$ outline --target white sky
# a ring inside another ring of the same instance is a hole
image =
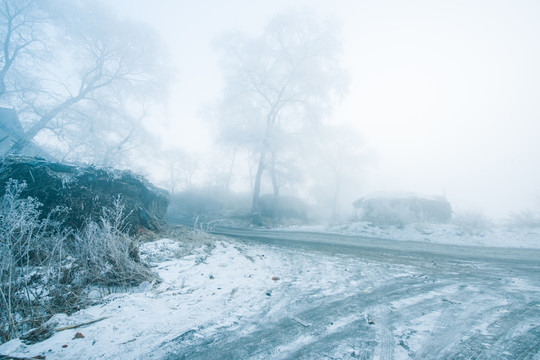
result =
[[[369,175],[370,183],[365,192],[380,190],[400,190],[439,194],[445,193],[457,209],[477,209],[493,216],[538,205],[534,198],[540,195],[540,69],[540,1],[455,0],[451,1],[419,0],[321,0],[273,1],[240,0],[227,1],[147,0],[116,0],[107,3],[125,17],[145,22],[155,27],[169,46],[172,59],[178,73],[169,108],[169,120],[160,128],[169,147],[176,144],[194,150],[202,150],[210,144],[203,122],[199,121],[200,108],[220,95],[221,77],[217,57],[210,44],[222,31],[239,30],[252,33],[259,33],[274,14],[294,6],[334,15],[343,20],[344,62],[351,72],[351,88],[347,97],[335,110],[336,121],[353,122],[364,135],[364,139],[377,154],[377,164]]]

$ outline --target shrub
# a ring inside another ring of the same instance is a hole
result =
[[[438,196],[409,193],[391,193],[382,192],[371,194],[354,202],[353,206],[360,210],[362,220],[369,221],[379,226],[387,226],[392,225],[402,227],[407,224],[416,222],[439,223],[445,223],[449,221],[452,215],[452,209],[451,205],[446,198]]]
[[[89,221],[82,231],[75,233],[72,248],[72,253],[75,257],[78,268],[78,281],[83,285],[122,286],[133,286],[154,277],[153,273],[141,262],[138,251],[138,245],[134,239],[128,235],[129,228],[125,222],[129,214],[126,214],[120,195],[114,200],[112,209],[104,208],[99,222]]]
[[[134,210],[130,212],[127,221],[132,225],[130,229],[133,236],[140,228],[156,231],[161,230],[168,203],[168,194],[163,190],[157,188],[140,176],[130,172],[91,166],[71,165],[46,161],[38,158],[16,155],[0,157],[0,185],[11,179],[16,179],[20,182],[26,181],[28,185],[21,195],[30,196],[42,203],[42,217],[47,215],[59,205],[69,208],[69,212],[63,215],[64,224],[78,230],[82,229],[89,219],[99,223],[102,207],[112,208],[114,199],[117,194],[122,193],[125,205]],[[0,197],[4,189],[0,188]]]
[[[369,211],[366,211],[362,217],[363,220],[369,221],[378,226],[396,226],[401,228],[405,225],[415,221],[415,217],[407,205],[393,205],[383,202],[374,204],[369,207]]]
[[[26,183],[10,179],[6,185],[5,192],[0,201],[0,342],[4,342],[16,337],[48,320],[55,313],[70,313],[77,310],[86,303],[84,292],[85,286],[131,286],[155,277],[148,267],[139,260],[137,244],[128,234],[129,229],[126,225],[126,216],[121,197],[114,199],[112,208],[103,208],[99,222],[89,221],[83,229],[75,231],[65,227],[60,219],[65,215],[67,210],[63,208],[56,208],[44,217],[41,213],[41,203],[32,197],[21,198],[21,194],[26,187]]]
[[[452,223],[456,226],[458,231],[462,234],[475,235],[480,235],[484,234],[487,230],[493,226],[493,224],[482,212],[469,210],[456,213],[452,219]]]
[[[506,225],[513,228],[540,228],[540,214],[536,212],[529,210],[522,211],[510,214],[506,220]]]
[[[47,217],[40,220],[40,203],[32,198],[21,199],[20,194],[26,187],[26,183],[13,180],[9,180],[6,185],[6,191],[0,202],[0,305],[0,321],[3,325],[0,329],[0,337],[3,342],[13,337],[19,332],[33,326],[46,316],[46,310],[39,303],[48,297],[54,282],[52,278],[61,265],[63,245],[70,232],[61,228],[61,222],[52,219],[64,210],[58,208],[52,211]]]
[[[260,196],[260,208],[262,216],[275,219],[296,219],[306,221],[307,219],[307,206],[301,199],[291,196],[281,196],[276,200],[272,194],[268,194]]]
[[[168,219],[176,222],[180,221],[190,225],[197,227],[202,223],[206,224],[214,220],[226,217],[245,216],[249,214],[250,208],[250,201],[249,196],[242,194],[236,194],[209,187],[210,188],[197,189],[178,193],[171,196],[167,212]]]

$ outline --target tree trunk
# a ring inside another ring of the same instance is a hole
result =
[[[5,94],[6,90],[5,82],[3,78],[1,78],[0,81],[0,97],[1,97]]]
[[[33,139],[38,133],[42,130],[62,111],[68,108],[84,98],[84,94],[80,93],[78,96],[69,98],[61,104],[57,106],[47,113],[40,118],[21,138],[14,143],[8,152],[14,154],[22,153],[21,152]]]
[[[9,153],[16,154],[21,153],[23,149],[27,146],[40,131],[45,128],[46,125],[53,119],[56,114],[52,115],[54,116],[49,116],[45,115],[35,124],[20,138],[10,147]]]
[[[233,174],[234,168],[236,161],[236,148],[234,148],[233,151],[231,162],[228,171],[225,184],[225,192],[228,193],[229,191],[231,181]]]
[[[247,162],[248,166],[250,187],[249,186],[250,192],[250,197],[254,196],[253,195],[254,184],[253,167],[253,163],[251,158],[251,154],[248,150],[247,158]]]
[[[279,214],[278,215],[279,203],[279,185],[277,181],[277,177],[275,167],[275,153],[272,153],[271,163],[270,170],[273,189],[273,208],[272,210],[274,219],[277,219]]]
[[[259,163],[255,179],[253,190],[252,208],[251,211],[253,216],[260,217],[260,208],[259,199],[261,183],[262,175],[264,171],[265,165],[265,150],[261,151]]]
[[[5,94],[6,90],[5,78],[13,63],[14,59],[13,57],[10,57],[9,48],[10,48],[11,38],[13,31],[12,26],[13,28],[13,18],[9,17],[7,24],[7,28],[6,33],[4,39],[3,53],[4,57],[4,65],[0,74],[0,98]]]

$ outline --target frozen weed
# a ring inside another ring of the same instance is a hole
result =
[[[0,200],[0,342],[5,342],[41,325],[56,313],[72,313],[88,303],[85,288],[94,286],[111,287],[126,287],[136,285],[146,280],[154,280],[155,276],[140,259],[138,251],[138,243],[127,235],[126,216],[121,197],[116,198],[111,209],[103,209],[99,222],[88,222],[82,231],[74,231],[64,226],[61,220],[68,210],[64,208],[56,208],[45,217],[41,217],[41,204],[34,198],[21,198],[21,194],[26,187],[26,183],[10,179],[7,183],[4,194]]]
[[[129,286],[134,286],[143,281],[153,279],[154,275],[140,259],[137,242],[127,234],[129,230],[124,219],[130,214],[125,215],[124,207],[119,197],[114,201],[112,209],[103,209],[101,217],[99,222],[89,221],[83,230],[74,234],[74,240],[72,245],[72,252],[76,257],[76,262],[79,267],[78,275],[82,285]]]

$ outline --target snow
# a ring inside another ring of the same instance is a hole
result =
[[[265,321],[274,321],[286,315],[288,306],[298,297],[309,296],[315,299],[343,292],[349,293],[370,287],[347,271],[347,263],[338,255],[327,255],[304,253],[296,250],[257,245],[222,239],[198,246],[186,246],[180,241],[172,239],[162,239],[142,245],[141,256],[152,265],[162,279],[161,283],[151,284],[147,282],[124,293],[116,293],[106,296],[100,304],[86,308],[70,316],[59,314],[50,320],[56,328],[84,323],[105,317],[105,319],[89,325],[62,331],[56,331],[52,337],[36,344],[26,346],[18,338],[0,346],[0,354],[25,357],[44,355],[48,359],[138,359],[153,358],[153,352],[170,342],[196,332],[208,334],[237,324],[251,318],[254,324],[262,320],[257,317],[264,313]],[[314,339],[307,337],[282,346],[278,352],[285,354]],[[369,273],[370,269],[358,259],[353,266],[366,267],[361,273]],[[79,331],[85,338],[74,338]],[[244,331],[249,331],[249,326],[245,326]],[[302,319],[292,320],[302,323]]]
[[[466,334],[452,333],[452,344],[458,343],[460,335],[468,338],[477,333],[488,333],[496,320],[506,312],[508,297],[514,293],[538,293],[537,284],[510,273],[498,280],[506,293],[496,298],[485,292],[483,283],[469,284],[463,289],[455,280],[441,280],[437,283],[411,280],[423,277],[423,269],[408,264],[386,263],[347,255],[304,251],[292,248],[249,243],[218,237],[190,243],[180,237],[146,243],[141,248],[141,255],[159,275],[161,281],[154,283],[145,282],[125,292],[108,294],[99,303],[71,315],[58,314],[49,321],[57,328],[100,320],[88,325],[56,332],[49,339],[27,346],[17,339],[0,345],[0,354],[23,357],[43,355],[49,360],[61,359],[154,359],[164,354],[171,345],[202,338],[218,338],[227,329],[246,335],[259,330],[266,324],[275,324],[284,320],[295,323],[299,330],[297,337],[288,338],[275,348],[270,358],[280,359],[292,357],[298,350],[317,342],[317,338],[339,333],[361,323],[377,332],[376,340],[382,344],[373,351],[382,357],[392,344],[395,359],[406,359],[413,353],[422,352],[427,343],[438,339],[457,314],[461,317],[478,316]],[[381,304],[366,306],[326,324],[318,332],[314,332],[313,320],[303,315],[312,304],[324,304],[327,299],[370,298],[389,282],[412,283],[409,294]],[[393,228],[380,229],[361,223],[324,228],[325,231],[404,240],[411,239],[418,241],[418,224],[401,230]],[[449,226],[422,225],[424,241],[453,243],[459,237]],[[364,350],[353,343],[343,342],[334,349],[336,354],[362,354]],[[470,271],[482,270],[482,264],[463,261],[448,271],[471,266]],[[497,236],[493,230],[480,238],[492,246]],[[496,309],[479,318],[479,308]],[[463,235],[464,241],[479,243],[472,237]],[[370,316],[375,318],[375,325],[366,325]],[[396,316],[389,327],[386,316]],[[537,244],[527,239],[522,245],[531,246]],[[520,328],[514,331],[527,332],[528,328]],[[461,309],[458,313],[452,312],[453,307]],[[85,338],[74,338],[80,332]],[[421,307],[422,313],[413,312]]]
[[[416,241],[430,243],[472,246],[504,247],[519,248],[531,248],[540,249],[540,228],[516,228],[501,226],[494,226],[490,228],[471,232],[453,224],[414,223],[405,225],[400,228],[396,226],[379,227],[365,221],[360,221],[340,224],[305,226],[294,226],[286,228],[279,228],[279,230],[318,232],[357,236],[379,239],[406,241]]]

